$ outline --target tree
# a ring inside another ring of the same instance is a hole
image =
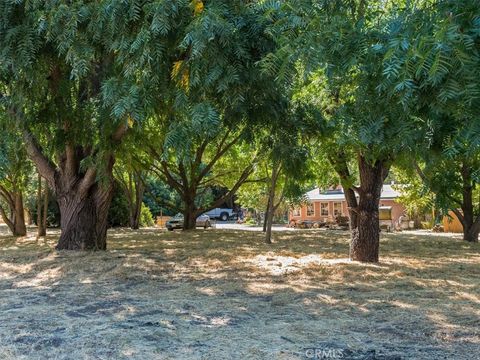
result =
[[[48,185],[45,181],[43,192],[42,191],[42,182],[44,182],[40,174],[38,174],[37,185],[37,197],[36,202],[37,200],[37,238],[39,238],[46,235],[47,224],[48,208],[48,200],[49,202],[48,195],[49,190]]]
[[[149,159],[142,158],[142,163],[138,160],[142,151],[140,146],[141,142],[140,133],[132,133],[125,140],[123,149],[117,154],[118,160],[114,167],[114,171],[115,179],[123,191],[127,200],[129,209],[129,226],[133,229],[139,229],[140,225],[143,201],[146,185],[146,179],[148,175],[148,169],[151,165]]]
[[[1,131],[3,136],[0,139],[0,214],[5,224],[7,225],[14,236],[25,236],[27,232],[25,222],[23,193],[28,184],[28,174],[31,169],[31,165],[27,158],[23,143],[15,136],[10,136],[6,128],[2,127]]]
[[[403,11],[399,17],[398,26],[392,29],[390,42],[385,60],[386,65],[385,72],[388,84],[393,84],[402,97],[401,101],[409,111],[420,119],[418,131],[423,134],[423,141],[419,141],[413,152],[415,159],[412,164],[428,189],[436,194],[437,203],[440,208],[453,210],[463,225],[465,241],[477,242],[480,229],[480,205],[477,194],[479,181],[480,151],[478,111],[480,104],[478,74],[480,70],[480,9],[476,0],[443,0],[434,2],[435,6],[416,7],[411,11]]]
[[[256,158],[255,151],[247,145],[253,142],[256,127],[262,124],[274,110],[272,99],[276,89],[270,77],[266,76],[256,64],[273,43],[264,32],[263,18],[256,8],[257,4],[240,1],[232,1],[227,4],[222,2],[209,2],[195,12],[194,21],[188,26],[172,69],[172,98],[165,102],[166,107],[152,117],[149,126],[148,152],[155,160],[153,171],[165,182],[176,190],[183,202],[184,229],[193,229],[198,215],[221,204],[232,197],[253,171]],[[209,199],[208,193],[213,185],[223,185],[228,182],[229,191],[218,199]],[[235,162],[226,165],[226,159]]]
[[[283,69],[288,62],[293,63],[296,71],[300,70],[300,75],[308,79],[305,89],[300,94],[306,102],[317,106],[324,116],[325,123],[319,137],[325,156],[329,159],[343,186],[349,208],[351,233],[350,258],[358,261],[377,262],[379,258],[379,237],[380,231],[378,214],[379,202],[383,183],[398,154],[406,150],[414,139],[415,122],[405,112],[391,87],[383,87],[385,47],[389,40],[389,28],[394,20],[395,2],[360,1],[349,1],[301,2],[307,6],[287,5],[280,23],[280,29],[287,27],[286,35],[279,35],[279,41],[284,45],[277,53],[266,59],[264,66],[268,69]],[[357,168],[356,172],[350,166],[353,162]],[[293,47],[293,55],[289,52]],[[353,177],[357,172],[358,178]]]
[[[185,143],[181,140],[182,144],[177,143],[169,149],[162,155],[152,148],[150,150],[155,159],[160,159],[152,166],[152,171],[177,192],[182,201],[183,206],[181,210],[184,215],[184,229],[189,230],[195,228],[196,218],[202,213],[219,206],[227,200],[231,198],[252,173],[254,164],[249,152],[244,151],[245,147],[238,146],[242,133],[219,129],[213,130],[216,134],[212,136],[198,131],[199,129],[187,127],[183,129],[183,136],[187,131],[188,135],[181,139],[187,139],[192,147],[186,148]],[[208,196],[212,186],[225,183],[234,179],[229,185],[229,190],[216,200]],[[231,162],[225,166],[226,159]],[[181,146],[185,152],[179,152]]]
[[[177,45],[171,41],[178,28],[192,20],[193,12],[189,5],[182,1],[169,2],[157,1],[112,3],[108,1],[89,2],[76,1],[63,4],[40,2],[1,2],[0,7],[0,78],[2,106],[22,131],[29,157],[55,194],[60,207],[62,232],[56,249],[78,250],[83,249],[106,250],[107,215],[112,195],[112,173],[116,152],[129,128],[145,117],[145,110],[155,105],[150,104],[152,84],[169,81],[171,66],[169,59]]]

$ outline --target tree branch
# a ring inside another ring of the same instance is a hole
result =
[[[2,218],[5,224],[8,226],[12,233],[14,232],[14,224],[10,220],[5,212],[5,211],[1,205],[0,206],[0,215]]]
[[[207,207],[198,209],[196,213],[201,214],[217,207],[233,196],[240,187],[252,173],[254,169],[253,164],[249,164],[243,171],[240,177],[231,189],[224,195],[215,201]]]
[[[51,188],[55,190],[55,182],[56,166],[44,155],[41,147],[34,136],[28,129],[24,128],[22,130],[27,152],[30,158],[35,164],[39,173],[49,182]]]
[[[207,165],[204,169],[203,168],[197,179],[199,181],[204,178],[216,163],[233,145],[239,141],[241,137],[241,133],[236,136],[233,140],[225,145],[227,139],[230,134],[230,130],[226,132],[226,133],[222,139],[218,147],[218,151],[212,159]]]
[[[452,210],[462,224],[464,228],[466,226],[465,221],[465,219],[463,215],[460,210],[459,210],[456,208],[452,208]]]
[[[36,166],[41,175],[48,181],[53,189],[55,189],[55,180],[56,166],[43,154],[43,150],[34,136],[27,127],[24,113],[12,106],[7,106],[7,113],[15,119],[17,127],[22,133],[26,146],[27,153]],[[8,98],[4,94],[0,94],[0,100],[4,100]]]

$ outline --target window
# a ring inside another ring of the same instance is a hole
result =
[[[293,211],[293,215],[294,217],[298,217],[301,216],[301,209],[299,208],[294,208]]]
[[[329,203],[321,203],[321,216],[327,216],[329,215],[328,204]]]
[[[315,214],[314,208],[314,204],[313,203],[309,203],[308,205],[307,203],[307,216],[314,216]]]
[[[335,202],[334,205],[334,216],[342,215],[342,203],[340,202]]]

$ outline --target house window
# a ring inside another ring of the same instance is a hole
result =
[[[329,214],[328,207],[328,203],[321,203],[321,215],[324,216],[328,216]]]
[[[293,211],[293,215],[294,217],[298,217],[301,216],[301,209],[299,208],[294,208]]]
[[[334,205],[334,216],[342,215],[342,203],[340,202],[335,202]]]
[[[315,214],[314,208],[314,204],[313,203],[309,203],[308,205],[307,203],[307,216],[314,216]]]

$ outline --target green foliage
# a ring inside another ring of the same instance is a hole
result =
[[[33,222],[33,223],[37,225],[37,199],[38,201],[36,190],[38,183],[38,179],[35,180],[31,181],[27,190],[25,193],[24,202],[25,200],[25,208],[28,212]],[[47,227],[51,227],[55,228],[60,226],[60,213],[56,198],[53,193],[49,191],[48,205],[47,212]]]
[[[108,223],[110,227],[125,227],[129,225],[129,205],[125,194],[118,184],[114,186],[114,191],[111,205],[109,209],[108,216]]]
[[[418,119],[418,133],[424,137],[419,139],[412,152],[419,160],[418,166],[422,173],[424,185],[431,191],[435,193],[437,205],[444,210],[464,207],[463,203],[469,196],[463,196],[469,188],[473,188],[473,210],[477,217],[480,213],[480,206],[476,192],[479,183],[480,153],[478,110],[480,106],[480,83],[477,78],[480,68],[480,9],[476,0],[445,0],[437,2],[435,7],[425,5],[400,12],[395,26],[390,29],[391,41],[386,48],[385,61],[385,87],[393,86],[400,97],[405,109]]]
[[[393,171],[395,177],[399,184],[396,188],[401,194],[398,200],[405,207],[407,214],[410,218],[414,218],[415,215],[430,213],[432,212],[436,205],[434,194],[430,191],[428,187],[416,173],[409,163],[406,163],[403,168],[399,167],[394,168]]]
[[[143,227],[151,227],[155,225],[155,222],[149,207],[142,203],[141,213],[140,222],[140,226]]]
[[[152,176],[147,178],[146,185],[146,192],[145,190],[143,201],[150,210],[154,218],[161,215],[166,216],[173,216],[178,213],[181,206],[181,201],[179,198],[177,193],[164,182]]]

